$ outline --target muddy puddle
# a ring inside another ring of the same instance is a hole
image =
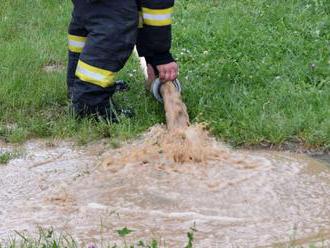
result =
[[[0,167],[0,239],[4,240],[13,235],[15,230],[21,232],[27,231],[32,232],[38,227],[53,227],[57,231],[69,233],[82,244],[93,242],[97,244],[114,242],[120,240],[114,231],[126,226],[135,231],[129,236],[129,240],[152,238],[165,241],[168,247],[183,247],[186,243],[186,234],[193,225],[198,231],[195,235],[195,247],[276,247],[288,244],[294,240],[296,245],[307,245],[314,242],[321,247],[330,247],[330,168],[323,162],[301,155],[286,153],[271,153],[233,150],[210,138],[198,149],[192,150],[196,154],[183,162],[170,155],[177,152],[164,138],[164,128],[157,125],[140,138],[117,149],[112,149],[105,142],[81,147],[76,146],[69,142],[29,141],[20,148],[19,157]],[[18,149],[17,148],[2,145],[2,150]]]

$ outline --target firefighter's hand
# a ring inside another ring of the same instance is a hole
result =
[[[178,75],[178,66],[176,62],[172,62],[170,63],[156,66],[159,73],[159,77],[162,82],[172,81],[176,79]]]
[[[157,66],[157,70],[159,71],[159,76],[161,81],[165,82],[168,81],[172,81],[176,79],[178,75],[178,67],[177,63],[173,62],[170,62],[172,63]],[[149,63],[147,66],[148,80],[147,80],[149,87],[156,78],[156,74],[153,68]]]

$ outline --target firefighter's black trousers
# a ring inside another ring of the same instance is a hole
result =
[[[138,22],[138,9],[136,1],[128,0],[118,0],[89,2],[85,0],[73,0],[74,8],[71,22],[69,28],[69,56],[67,80],[69,93],[75,113],[81,116],[93,114],[105,115],[109,109],[109,99],[115,91],[113,86],[115,74],[124,66],[136,42]]]

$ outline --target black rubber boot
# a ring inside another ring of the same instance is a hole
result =
[[[105,88],[99,87],[91,84],[87,84],[77,80],[75,82],[76,86],[74,91],[72,105],[73,111],[77,118],[93,117],[97,120],[106,120],[115,123],[119,121],[119,117],[123,116],[131,119],[134,115],[134,111],[131,109],[126,108],[126,109],[118,107],[113,101],[112,97],[116,92],[120,92],[127,91],[128,89],[127,83],[121,80],[117,81],[113,86]]]
[[[133,110],[129,108],[118,108],[114,103],[112,99],[110,99],[108,105],[106,106],[103,105],[99,106],[95,106],[91,107],[86,105],[81,105],[73,107],[73,112],[78,119],[87,118],[91,118],[98,121],[104,120],[113,123],[118,123],[121,116],[122,117],[129,118],[133,118],[135,115],[134,110]],[[78,111],[76,110],[79,109]]]

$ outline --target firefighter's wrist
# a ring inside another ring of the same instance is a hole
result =
[[[167,52],[163,53],[156,54],[153,56],[147,56],[146,58],[146,62],[151,65],[155,68],[156,66],[170,63],[175,61],[170,52]]]

